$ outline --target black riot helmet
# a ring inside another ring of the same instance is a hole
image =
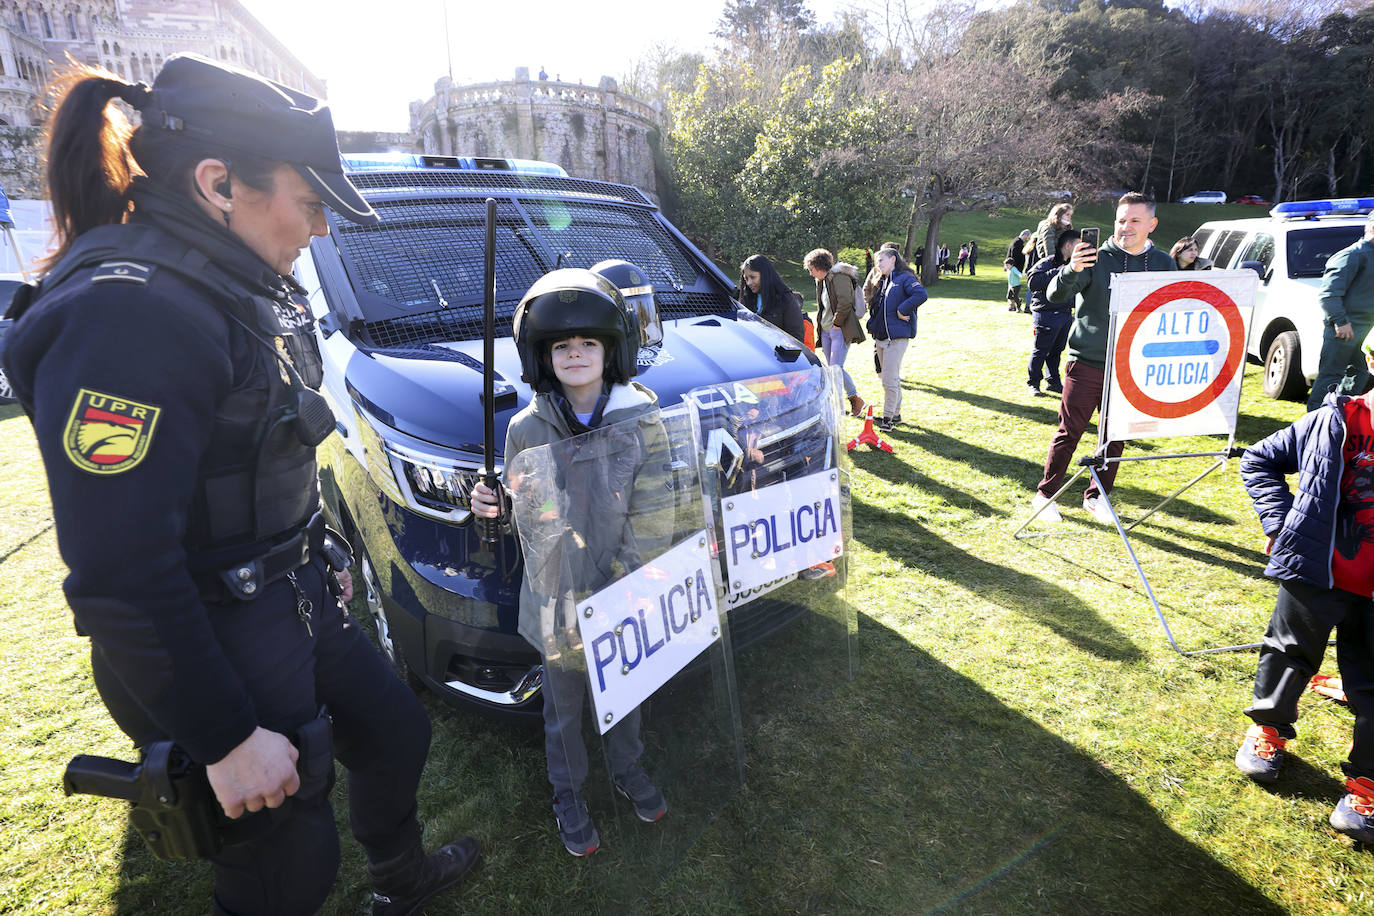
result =
[[[550,343],[573,336],[595,337],[606,343],[604,378],[610,382],[628,382],[637,372],[636,359],[640,337],[638,317],[628,306],[616,285],[598,273],[581,268],[567,268],[549,272],[534,283],[516,307],[513,318],[514,339],[521,361],[523,380],[540,391],[554,378],[545,360]]]
[[[608,259],[593,265],[591,270],[605,277],[618,287],[627,305],[638,317],[640,332],[639,347],[656,346],[663,341],[662,325],[657,309],[653,286],[644,272],[630,262],[618,259]]]

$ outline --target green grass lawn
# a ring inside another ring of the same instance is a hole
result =
[[[1374,913],[1374,857],[1331,832],[1325,819],[1342,791],[1339,772],[1353,719],[1345,707],[1308,695],[1291,764],[1275,789],[1262,789],[1235,773],[1231,760],[1244,727],[1254,662],[1252,652],[1184,659],[1170,649],[1117,534],[1090,520],[1072,497],[1051,537],[1015,541],[1054,426],[1054,401],[1025,394],[1030,318],[1004,310],[1000,252],[1026,216],[966,214],[946,236],[986,239],[986,271],[935,285],[906,360],[904,417],[914,420],[891,435],[895,453],[854,453],[852,567],[846,596],[859,610],[859,676],[834,690],[779,698],[746,693],[746,782],[668,874],[646,873],[636,895],[655,913]],[[144,851],[117,802],[61,795],[60,771],[73,753],[129,754],[92,690],[86,641],[74,635],[59,589],[63,573],[36,451],[24,416],[0,407],[0,641],[6,701],[0,725],[0,913],[200,913],[206,910],[208,871],[202,866],[161,864]],[[471,830],[487,845],[487,860],[461,891],[427,908],[428,913],[596,912],[601,881],[625,883],[626,839],[581,862],[562,851],[549,815],[539,732],[479,719],[426,698],[436,729],[420,802],[430,841]],[[1136,530],[1135,547],[1180,643],[1186,648],[1254,641],[1263,631],[1275,589],[1261,574],[1263,539],[1232,462]],[[1145,511],[1202,468],[1199,459],[1132,463],[1121,472],[1114,498],[1127,519]],[[1247,445],[1299,416],[1300,405],[1264,399],[1254,366],[1247,373],[1238,441]],[[326,913],[358,913],[366,908],[366,875],[356,845],[345,839],[343,865]],[[850,354],[849,366],[866,400],[880,397],[868,344]],[[1161,207],[1181,234],[1230,208]],[[1217,439],[1137,443],[1127,454],[1214,450]],[[767,666],[767,644],[750,665]],[[646,831],[673,831],[669,818]]]

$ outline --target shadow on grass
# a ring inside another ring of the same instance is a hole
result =
[[[1249,447],[1299,419],[1304,413],[1303,407],[1295,403],[1291,417],[1287,420],[1241,413],[1237,419],[1236,442],[1239,447]]]
[[[855,532],[887,532],[881,539],[867,539],[856,535],[856,539],[910,568],[955,583],[1012,612],[1040,623],[1082,650],[1111,661],[1134,662],[1144,657],[1140,649],[1081,598],[1056,584],[974,556],[933,533],[910,518],[856,498],[852,501]]]
[[[904,384],[904,388],[966,403],[977,408],[993,412],[1002,413],[1032,422],[1053,424],[1057,413],[1057,401],[1048,398],[1036,400],[1044,402],[1032,405],[1019,403],[1013,400],[985,395],[969,391],[953,389],[925,382],[917,382],[909,385]],[[1051,435],[1054,429],[1052,424],[1048,431]],[[1017,391],[1024,389],[1024,384]]]
[[[12,556],[39,539],[53,529],[55,522],[50,518],[43,527],[13,547],[0,554],[0,564],[2,564]]]
[[[1136,790],[1097,761],[871,617],[863,617],[858,634],[863,663],[858,679],[837,689],[773,704],[772,714],[753,719],[745,736],[749,760],[746,784],[668,876],[643,886],[638,912],[747,914],[763,912],[1022,913],[1085,914],[1181,911],[1221,914],[1278,914],[1282,910],[1200,848],[1172,830]],[[472,831],[485,843],[485,862],[463,885],[425,905],[429,914],[537,912],[598,913],[604,900],[596,879],[616,858],[609,847],[590,861],[572,860],[560,847],[549,813],[539,732],[486,721],[430,700],[435,739],[421,791],[424,819],[441,832]],[[131,830],[125,844],[116,913],[204,913],[211,893],[207,866],[154,861]],[[342,823],[344,862],[325,914],[356,913],[368,894],[362,860]],[[1299,770],[1300,791],[1332,793]],[[668,818],[641,832],[673,830],[672,797]],[[335,795],[336,812],[344,808],[342,783]]]
[[[1164,500],[1167,496],[1202,470],[1206,466],[1194,461],[1194,467],[1180,468],[1175,480],[1157,482],[1158,489],[1147,489],[1132,485],[1129,480],[1132,463],[1126,463],[1119,473],[1111,493],[1114,503],[1123,500],[1130,503],[1132,507],[1124,518],[1132,518],[1141,516]],[[1219,513],[1209,507],[1188,499],[1186,493],[1174,499],[1159,513],[1151,517],[1151,521],[1166,519],[1170,515],[1196,523],[1218,525],[1230,525],[1235,520],[1230,516]],[[1220,469],[1202,480],[1207,481],[1213,476],[1221,473]]]
[[[1330,775],[1328,770],[1308,763],[1290,751],[1285,758],[1280,781],[1264,788],[1274,795],[1286,798],[1309,800],[1332,806],[1345,792],[1344,783]]]
[[[780,711],[767,728],[747,736],[751,776],[719,828],[708,835],[694,863],[727,862],[733,867],[733,886],[726,891],[706,872],[683,869],[657,894],[653,912],[723,912],[1025,913],[1092,914],[1130,912],[1279,913],[1283,910],[1192,842],[1175,833],[1131,786],[1086,754],[871,618],[859,623],[863,666],[856,682],[828,697]]]
[[[886,435],[892,438],[912,443],[944,458],[970,465],[991,476],[1017,480],[1033,478],[1037,482],[1043,471],[1043,458],[1031,458],[1010,454],[967,441],[924,427],[901,426]],[[1002,508],[1001,513],[1005,514],[1008,510]]]
[[[913,465],[887,453],[862,448],[849,453],[854,465],[869,473],[894,483],[913,485],[925,493],[938,495],[946,505],[968,509],[983,515],[1009,515],[1007,507],[995,507],[979,499],[966,491],[949,485],[925,474]],[[906,439],[915,437],[910,433],[899,433],[895,431],[883,434],[887,439],[899,438]]]

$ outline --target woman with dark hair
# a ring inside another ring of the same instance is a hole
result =
[[[475,839],[463,838],[428,856],[422,850],[415,795],[431,736],[426,710],[347,615],[346,546],[322,524],[314,449],[335,426],[320,394],[321,362],[293,263],[313,237],[327,235],[326,207],[355,222],[372,225],[378,218],[344,175],[329,109],[310,96],[192,54],[169,59],[151,88],[80,66],[65,78],[48,138],[48,178],[59,243],[40,289],[20,288],[9,314],[18,319],[7,340],[6,370],[35,430],[48,477],[59,546],[70,571],[63,586],[79,632],[91,639],[94,682],[115,723],[141,748],[174,743],[192,764],[202,766],[216,800],[234,824],[233,844],[195,851],[213,862],[215,913],[303,913],[321,908],[335,879],[341,851],[328,795],[336,756],[348,771],[350,824],[368,859],[376,913],[406,913],[466,876],[480,853]],[[143,114],[137,131],[111,103],[118,98]]]
[[[1192,236],[1184,236],[1177,241],[1170,250],[1170,254],[1174,259],[1178,270],[1205,270],[1212,269],[1213,261],[1199,256],[1199,245]]]
[[[746,259],[740,267],[740,281],[741,301],[744,306],[801,342],[805,337],[801,305],[802,297],[783,282],[772,263],[766,256],[755,254]]]
[[[878,252],[877,265],[884,277],[875,306],[868,319],[867,328],[872,338],[879,363],[884,396],[883,413],[879,428],[890,430],[901,421],[901,364],[907,348],[916,331],[916,309],[927,300],[926,290],[917,280],[906,261],[896,249],[885,247]]]

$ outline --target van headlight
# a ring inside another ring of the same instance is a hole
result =
[[[394,501],[405,505],[416,513],[452,524],[460,524],[470,519],[469,499],[473,486],[482,478],[482,468],[478,459],[464,457],[464,453],[446,451],[404,435],[380,422],[358,407],[358,427],[362,436],[368,472],[378,487]]]

